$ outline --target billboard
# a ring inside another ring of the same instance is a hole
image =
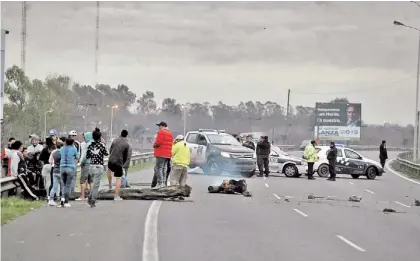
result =
[[[315,112],[315,137],[321,140],[333,140],[337,141],[342,140],[360,140],[361,130],[361,103],[316,103]]]

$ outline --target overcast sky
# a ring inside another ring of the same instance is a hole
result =
[[[420,6],[407,2],[188,2],[102,2],[100,8],[100,48],[98,82],[116,85],[123,82],[139,95],[148,90],[154,91],[158,101],[174,96],[179,102],[208,101],[215,103],[220,100],[229,104],[237,104],[241,101],[256,100],[274,100],[285,107],[287,99],[287,89],[291,88],[291,104],[298,105],[314,106],[315,102],[326,102],[336,97],[347,96],[351,102],[362,102],[362,116],[367,123],[382,123],[386,121],[402,124],[413,123],[415,95],[417,56],[419,35],[416,31],[392,25],[395,20],[420,28]],[[82,84],[94,84],[94,59],[96,2],[28,2],[27,21],[27,56],[26,71],[29,77],[45,78],[48,74],[66,74]],[[11,31],[7,38],[6,66],[20,65],[21,2],[2,2],[2,26]]]

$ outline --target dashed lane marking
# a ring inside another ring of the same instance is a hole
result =
[[[269,185],[266,183],[265,184],[265,185],[268,189]]]
[[[367,251],[366,250],[358,246],[344,237],[340,235],[336,235],[337,237],[338,238],[352,247],[359,251],[363,252]]]
[[[151,205],[147,214],[145,224],[144,231],[143,248],[142,257],[142,261],[159,261],[158,248],[158,235],[157,237],[158,215],[159,211],[162,201],[153,201]]]
[[[411,206],[409,206],[400,202],[396,201],[393,202],[395,203],[408,208],[411,208]]]
[[[276,194],[273,194],[273,195],[276,199],[281,200],[281,197]]]
[[[267,179],[264,175],[263,179],[266,180]]]
[[[294,211],[295,211],[301,215],[305,217],[308,217],[308,215],[297,209],[294,209]]]
[[[350,183],[349,184],[354,185],[356,184],[352,182],[348,182]]]
[[[364,190],[367,192],[373,194],[374,194],[376,193],[367,189]]]

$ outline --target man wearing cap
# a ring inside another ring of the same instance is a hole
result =
[[[184,186],[186,185],[188,167],[190,163],[190,152],[189,148],[185,144],[183,135],[178,135],[175,140],[175,144],[172,148],[172,160],[173,166],[170,175],[170,185],[173,186],[177,185]]]
[[[40,143],[39,145],[40,139],[36,134],[31,134],[33,135],[29,135],[30,140],[31,144],[32,145],[27,148],[28,149],[28,153],[30,153],[35,154],[39,152],[40,153],[43,149],[43,147]]]
[[[53,143],[56,144],[57,140],[57,131],[55,129],[51,129],[50,131],[49,129],[49,133],[51,140],[52,138]]]
[[[156,139],[153,145],[154,151],[154,155],[156,159],[154,170],[154,174],[157,178],[157,182],[156,189],[166,186],[166,173],[168,161],[170,161],[172,154],[173,136],[167,127],[166,122],[162,122],[158,123],[159,130],[157,134]]]

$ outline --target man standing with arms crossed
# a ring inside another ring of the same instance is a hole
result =
[[[128,159],[129,150],[130,146],[127,140],[128,134],[128,130],[122,130],[121,136],[113,140],[110,149],[110,155],[108,161],[108,173],[109,189],[112,189],[112,171],[116,180],[116,184],[114,200],[123,200],[120,196],[121,179],[123,175],[123,167]]]

